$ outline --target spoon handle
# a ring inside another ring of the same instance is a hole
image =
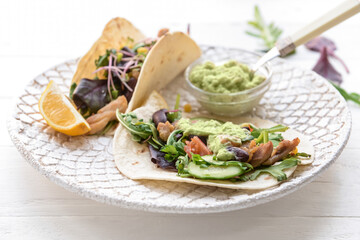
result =
[[[340,23],[356,14],[360,12],[360,0],[346,0],[338,6],[332,10],[328,12],[316,20],[312,22],[288,37],[285,38],[278,41],[276,45],[282,57],[293,51],[297,47],[303,44],[324,32],[325,31]]]

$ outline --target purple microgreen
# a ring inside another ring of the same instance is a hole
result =
[[[330,62],[328,58],[328,52],[327,47],[323,47],[321,51],[321,54],[319,59],[313,69],[313,71],[317,72],[317,73],[325,78],[334,82],[340,84],[342,83],[342,79],[341,74],[337,71],[335,69]]]
[[[190,37],[190,34],[191,26],[189,22],[187,25],[187,33]]]
[[[327,50],[327,54],[332,57],[339,61],[343,66],[345,69],[347,73],[349,73],[349,69],[348,68],[342,59],[339,58],[335,53],[335,52],[337,49],[337,48],[334,42],[331,40],[327,38],[320,36],[310,40],[310,41],[305,44],[306,48],[307,48],[312,51],[321,52],[323,48],[327,47],[326,48]]]
[[[110,97],[111,102],[113,100],[111,90],[112,75],[112,71],[108,71],[108,79],[107,86]],[[112,57],[110,54],[109,59],[109,68],[112,67]]]
[[[131,60],[127,62],[124,67],[125,67],[122,74],[123,79],[126,79],[126,73],[129,68],[135,63],[133,62],[135,61]]]
[[[110,53],[110,57],[109,57],[111,62],[109,64],[110,67],[116,67],[116,61],[117,57],[115,55],[111,54]],[[112,78],[112,70],[110,70],[111,80],[111,86],[112,86],[114,90],[116,90],[113,79]],[[111,65],[113,64],[114,66]],[[112,58],[112,62],[111,60]]]
[[[124,79],[121,79],[123,78],[119,75],[123,73],[119,70],[117,71],[116,71],[116,70],[114,71],[117,76],[122,82],[125,87],[131,92],[133,92],[133,89],[128,85]]]

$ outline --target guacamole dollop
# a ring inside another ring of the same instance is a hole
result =
[[[255,74],[252,79],[250,73],[251,69],[246,65],[238,62],[234,60],[231,60],[226,63],[222,65],[217,66],[211,62],[206,62],[203,64],[195,66],[192,70],[189,76],[189,79],[195,86],[208,92],[217,93],[234,93],[253,88],[261,84],[265,79],[265,77]]]
[[[177,122],[176,128],[183,130],[185,135],[190,135],[190,134],[202,136],[208,136],[207,143],[208,148],[216,155],[217,160],[225,161],[234,159],[234,154],[226,149],[233,144],[241,145],[243,141],[247,141],[252,139],[250,132],[239,125],[229,122],[224,123],[216,120],[208,119],[194,119],[182,118]]]

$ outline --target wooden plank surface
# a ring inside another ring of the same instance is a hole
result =
[[[236,238],[269,239],[360,239],[360,149],[359,145],[360,139],[360,107],[350,103],[353,120],[353,127],[349,142],[339,159],[325,172],[314,181],[292,194],[272,202],[244,210],[216,214],[194,215],[159,214],[130,210],[106,205],[81,197],[62,188],[51,182],[29,166],[17,151],[9,138],[6,128],[6,120],[11,113],[13,101],[25,84],[38,74],[54,65],[71,58],[77,57],[84,53],[98,36],[103,26],[111,17],[122,16],[129,18],[148,35],[154,35],[159,27],[168,26],[176,30],[185,30],[187,22],[191,22],[191,34],[198,43],[232,46],[254,50],[259,49],[259,42],[244,34],[246,20],[251,19],[253,5],[258,4],[266,17],[275,20],[288,34],[305,23],[318,16],[319,12],[332,8],[340,1],[332,0],[312,1],[308,0],[296,1],[275,0],[241,1],[230,0],[226,1],[151,1],[75,1],[68,0],[59,2],[41,1],[0,1],[0,64],[2,72],[2,85],[0,89],[0,103],[2,107],[0,122],[0,239],[185,239],[232,239]],[[356,16],[338,27],[329,31],[326,35],[332,38],[338,45],[338,54],[349,66],[351,73],[347,75],[341,70],[345,80],[344,87],[360,93],[360,43],[360,16]],[[296,54],[287,59],[303,68],[312,68],[319,55],[300,48]]]

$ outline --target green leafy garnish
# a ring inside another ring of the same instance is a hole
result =
[[[174,130],[169,136],[167,140],[167,142],[165,146],[161,148],[160,152],[161,151],[166,153],[164,157],[167,161],[171,162],[178,159],[179,156],[185,156],[186,154],[186,152],[184,150],[185,144],[181,141],[182,139],[176,140],[176,135],[183,132],[182,130]]]
[[[160,151],[166,153],[164,157],[165,159],[166,160],[170,162],[177,160],[179,156],[185,156],[186,154],[184,150],[184,148],[185,144],[181,142],[177,142],[173,144],[175,145],[166,145],[163,147],[162,147]]]
[[[95,60],[96,69],[97,68],[99,68],[103,66],[108,66],[109,64],[109,58],[110,54],[112,54],[116,56],[117,56],[117,52],[116,49],[108,49],[104,55],[99,56],[99,58]]]
[[[116,114],[116,115],[119,121],[131,134],[134,141],[141,143],[147,142],[154,147],[154,148],[159,150],[164,145],[158,137],[157,131],[155,126],[154,123],[145,123],[141,118],[140,121],[134,113],[122,114],[117,109]]]
[[[175,165],[178,171],[178,175],[181,177],[191,177],[191,176],[188,172],[187,167],[189,163],[189,159],[188,155],[184,155],[186,156],[180,156],[177,161]]]
[[[242,181],[246,181],[250,180],[252,181],[256,179],[260,174],[267,173],[271,175],[279,181],[282,181],[287,179],[287,177],[283,170],[293,167],[297,165],[299,161],[297,158],[288,158],[283,160],[280,164],[267,167],[256,170],[252,173],[248,175],[241,176],[240,179]]]
[[[329,81],[340,93],[344,98],[347,101],[352,101],[357,104],[360,105],[360,94],[354,92],[350,93],[349,93],[344,89],[342,88],[338,85],[330,81]]]
[[[280,134],[273,133],[269,134],[269,139],[273,144],[274,147],[277,147],[282,140],[284,140],[284,139],[281,134]]]
[[[258,6],[255,6],[254,11],[254,17],[255,19],[251,21],[248,21],[248,24],[252,27],[253,27],[256,32],[256,33],[248,31],[246,31],[247,34],[254,37],[262,39],[267,49],[265,50],[268,50],[274,47],[278,39],[282,33],[282,30],[276,26],[275,25],[274,23],[267,24],[261,14]]]

